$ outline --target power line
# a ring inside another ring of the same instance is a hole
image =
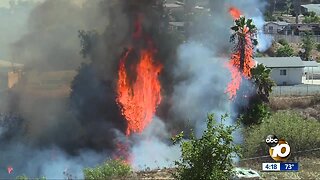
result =
[[[252,157],[241,159],[239,160],[241,161],[245,161],[249,160],[260,159],[270,157],[270,155],[266,155],[262,156]],[[319,151],[320,149],[320,148],[316,148],[307,150],[296,151],[291,154],[297,154],[307,152],[315,151]]]

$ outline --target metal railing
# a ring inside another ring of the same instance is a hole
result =
[[[304,84],[303,85],[291,86],[276,86],[272,88],[272,93],[269,95],[274,96],[301,96],[316,95],[320,94],[320,85]]]

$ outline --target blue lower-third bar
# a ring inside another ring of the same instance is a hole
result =
[[[297,162],[293,162],[289,163],[285,162],[287,163],[280,163],[280,171],[297,171],[299,170],[299,166]]]

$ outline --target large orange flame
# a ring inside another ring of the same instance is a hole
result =
[[[240,67],[241,51],[239,48],[236,52],[232,53],[231,58],[228,65],[227,66],[229,69],[231,73],[231,82],[228,84],[226,92],[230,93],[229,94],[229,99],[234,99],[240,87],[243,75],[245,79],[246,78],[250,78],[251,74],[251,69],[255,66],[255,62],[253,59],[253,45],[251,39],[250,40],[251,35],[248,27],[244,27],[244,28],[239,30],[240,32],[239,33],[244,36],[244,44],[243,42],[244,50],[244,65],[242,70]],[[235,19],[240,18],[241,12],[237,9],[235,7],[231,7],[229,11],[233,18]]]
[[[140,58],[135,70],[135,72],[137,75],[134,83],[129,83],[129,79],[127,75],[127,71],[125,67],[125,62],[127,61],[129,53],[134,49],[129,49],[121,60],[120,62],[119,77],[117,85],[117,92],[118,94],[117,101],[121,108],[122,114],[126,118],[128,125],[126,132],[126,135],[130,135],[132,133],[141,133],[146,126],[150,123],[158,105],[160,104],[161,100],[161,86],[158,77],[162,69],[162,66],[154,63],[154,50],[149,48],[150,49],[144,49],[140,51]]]
[[[241,75],[242,75],[246,78],[250,78],[251,76],[251,69],[255,66],[255,62],[253,58],[253,46],[250,38],[250,34],[246,32],[245,37],[245,42],[244,65],[242,73],[240,71],[240,57],[241,53],[240,50],[237,51],[232,54],[229,62],[228,67],[231,73],[231,81],[228,85],[226,90],[229,94],[229,99],[234,99],[236,95],[237,90],[240,88],[242,78]]]
[[[241,15],[242,14],[240,10],[234,7],[230,7],[229,10],[230,15],[234,18],[232,19],[239,19]]]
[[[243,71],[242,73],[245,78],[249,78],[251,75],[251,69],[255,66],[255,62],[253,58],[253,46],[250,38],[250,34],[246,32],[245,37],[245,42],[244,49],[245,47],[244,60],[244,64]],[[239,69],[240,69],[240,54],[241,54],[240,50],[239,50],[232,54],[230,61],[231,64]]]

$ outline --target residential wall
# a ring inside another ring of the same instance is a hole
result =
[[[303,36],[293,35],[284,35],[276,34],[272,34],[273,39],[276,41],[278,41],[280,39],[284,39],[289,43],[301,43],[302,37]],[[320,43],[320,35],[315,35],[311,37],[313,38],[315,42]]]
[[[275,81],[277,85],[284,85],[285,82],[288,85],[294,85],[301,84],[302,82],[302,77],[304,70],[304,68],[273,68],[271,71],[271,79]],[[280,75],[280,70],[286,70],[286,75]]]
[[[264,28],[264,32],[268,34],[274,34],[279,33],[277,32],[281,30],[286,26],[281,26],[277,24],[273,23],[268,23],[266,24],[265,24]],[[271,27],[272,29],[269,28]]]
[[[11,88],[18,83],[21,77],[21,72],[19,71],[10,71],[12,72],[8,72],[8,88]]]

